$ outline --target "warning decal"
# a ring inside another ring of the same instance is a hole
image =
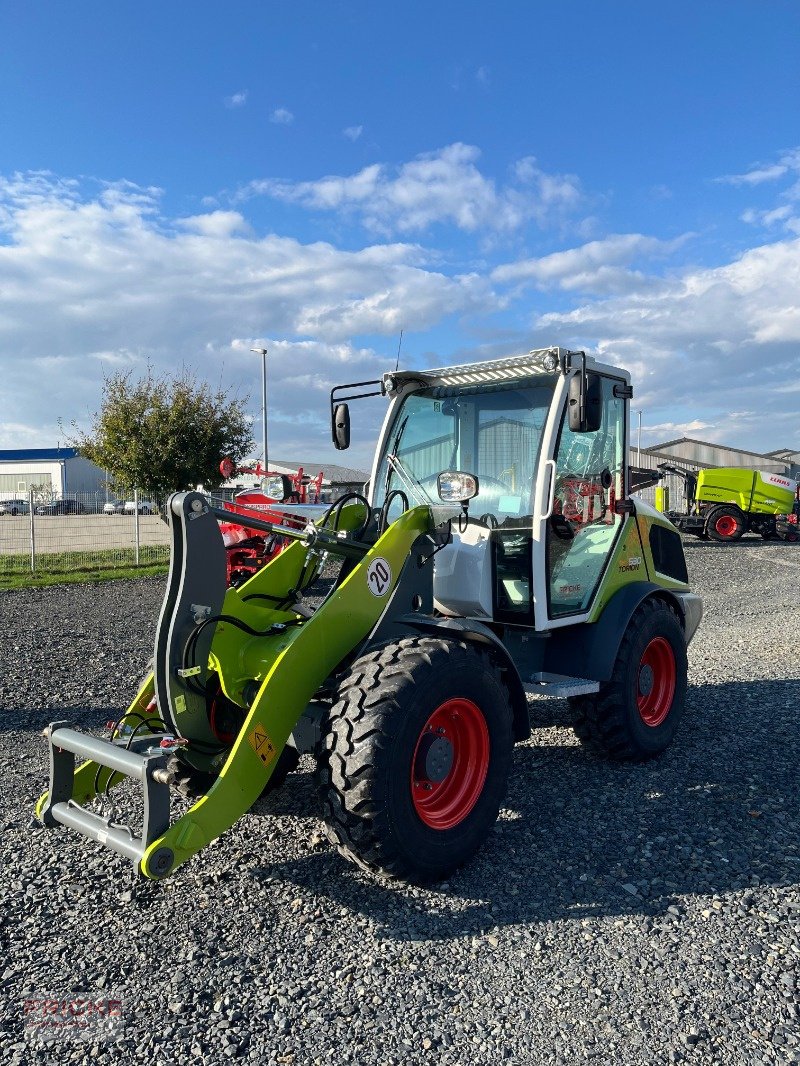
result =
[[[275,748],[269,736],[263,726],[256,725],[252,731],[248,736],[248,740],[251,746],[264,764],[267,765],[271,762],[275,755]]]

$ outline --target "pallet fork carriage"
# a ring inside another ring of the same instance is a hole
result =
[[[700,621],[703,606],[689,589],[680,538],[666,519],[630,495],[626,460],[630,382],[626,372],[557,347],[503,360],[423,372],[398,372],[370,384],[390,401],[372,469],[370,500],[354,493],[333,505],[322,519],[299,530],[248,517],[249,529],[288,537],[292,544],[237,588],[227,588],[219,509],[197,492],[176,493],[170,500],[171,565],[156,634],[153,670],[107,741],[55,722],[49,727],[50,785],[36,809],[46,827],[66,826],[130,858],[143,876],[161,880],[232,826],[269,786],[279,786],[303,753],[316,758],[316,782],[329,836],[343,854],[376,873],[423,882],[443,877],[473,854],[492,827],[505,793],[514,743],[528,738],[527,693],[568,697],[580,740],[616,758],[648,758],[670,744],[684,708],[687,645]],[[142,828],[136,833],[101,803],[125,779],[140,783],[143,799]],[[325,562],[339,561],[338,578],[315,611],[303,599]],[[350,409],[332,396],[332,429],[338,448],[349,444]],[[170,800],[175,787],[196,792],[194,804],[173,821]]]

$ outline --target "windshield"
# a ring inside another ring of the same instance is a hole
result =
[[[381,506],[390,490],[404,490],[411,503],[439,503],[436,478],[441,471],[458,469],[478,475],[479,493],[470,503],[470,513],[478,518],[489,514],[499,523],[532,513],[532,495],[542,435],[557,377],[544,375],[511,385],[495,383],[463,389],[430,386],[410,394],[402,404],[393,423],[379,468],[374,505]]]

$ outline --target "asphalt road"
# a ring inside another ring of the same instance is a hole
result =
[[[3,1021],[0,1045],[5,1063],[53,1062],[354,1063],[800,1063],[800,792],[797,769],[800,756],[800,548],[748,539],[734,546],[687,543],[690,578],[706,600],[706,618],[691,648],[688,714],[671,750],[650,765],[613,765],[587,754],[575,741],[564,701],[532,701],[533,738],[516,749],[510,791],[496,829],[478,856],[447,883],[429,890],[382,884],[355,869],[329,849],[318,820],[307,759],[280,792],[263,800],[227,834],[162,884],[133,887],[127,862],[67,832],[29,829],[31,810],[47,779],[43,724],[60,717],[96,729],[126,705],[148,657],[162,589],[161,579],[0,592],[0,769],[3,775],[2,851]],[[116,1040],[37,1046],[23,1034],[25,1001],[88,994],[122,1001],[124,1027]]]

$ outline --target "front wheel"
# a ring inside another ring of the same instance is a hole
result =
[[[463,643],[424,636],[383,645],[356,661],[339,689],[339,697],[329,715],[316,775],[328,836],[342,854],[372,872],[421,884],[442,879],[472,856],[490,832],[506,792],[513,744],[512,713],[508,692],[488,656]]]
[[[620,645],[610,681],[596,694],[570,699],[575,717],[573,727],[582,743],[615,759],[647,759],[662,753],[671,742],[684,712],[687,681],[687,656],[684,632],[675,612],[662,600],[647,599],[637,608],[628,625]]]

